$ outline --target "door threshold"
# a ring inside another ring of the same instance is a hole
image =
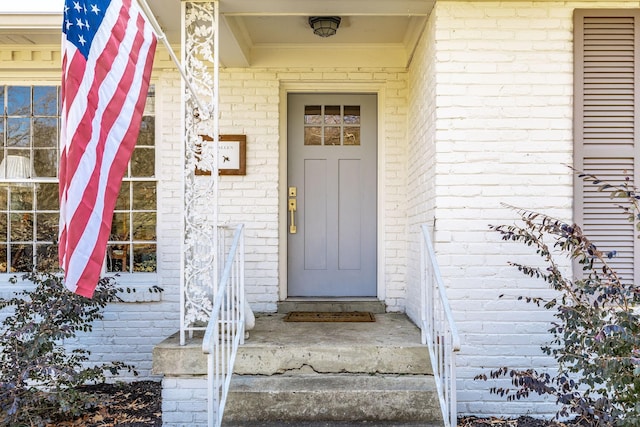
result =
[[[293,301],[297,302],[301,301],[322,302],[347,301],[379,301],[378,297],[288,297],[283,301]]]
[[[355,311],[366,312],[371,312],[377,314],[382,314],[386,312],[386,306],[384,302],[372,297],[337,297],[333,298],[327,297],[312,298],[306,297],[297,297],[295,298],[288,298],[284,301],[278,302],[278,313],[289,313],[295,311],[343,312],[351,312]]]

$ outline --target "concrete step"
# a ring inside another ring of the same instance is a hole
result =
[[[225,423],[269,422],[290,423],[316,422],[352,423],[375,422],[412,423],[440,423],[441,419],[438,400],[433,377],[425,375],[362,375],[340,374],[301,374],[297,375],[255,376],[233,376],[224,416]]]
[[[318,373],[406,374],[413,375],[421,375],[432,374],[427,348],[420,343],[420,331],[402,314],[377,314],[375,323],[299,323],[283,322],[281,314],[257,316],[256,327],[250,334],[250,338],[239,348],[233,372],[242,375],[271,375],[313,372]]]
[[[303,421],[296,421],[290,422],[286,421],[264,422],[260,421],[250,422],[236,421],[238,422],[231,422],[223,421],[222,426],[225,427],[443,427],[444,423],[442,421],[436,422],[399,422],[391,421],[387,422],[379,421],[313,421],[309,422]]]
[[[292,298],[278,303],[278,313],[287,313],[295,311],[308,311],[331,312],[351,312],[355,311],[362,312],[371,312],[375,314],[382,314],[386,312],[386,307],[383,301],[375,299],[359,299],[361,300],[333,298],[335,299],[322,300],[299,298]]]
[[[375,315],[376,321],[371,323],[351,323],[283,322],[283,314],[265,314],[257,316],[255,329],[250,332],[250,337],[238,350],[224,417],[226,426],[307,426],[312,427],[333,426],[362,426],[443,425],[427,348],[420,343],[420,331],[404,314],[385,313]]]

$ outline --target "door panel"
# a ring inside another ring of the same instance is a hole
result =
[[[376,296],[377,246],[376,226],[377,156],[377,96],[372,94],[290,94],[288,98],[288,186],[296,188],[296,210],[294,217],[297,232],[288,234],[288,296]]]

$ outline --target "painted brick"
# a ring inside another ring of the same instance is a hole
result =
[[[561,165],[571,162],[572,152],[572,14],[575,7],[637,7],[637,2],[486,2],[450,1],[436,3],[408,69],[222,69],[220,74],[221,134],[247,134],[247,176],[240,177],[221,176],[219,204],[222,221],[246,223],[247,296],[255,311],[275,311],[279,288],[279,196],[280,150],[285,142],[280,139],[280,86],[282,82],[340,81],[383,82],[385,91],[381,167],[383,213],[381,258],[386,302],[389,311],[406,311],[415,320],[419,311],[419,225],[428,223],[434,233],[441,268],[463,339],[463,348],[459,356],[459,410],[464,413],[511,415],[532,412],[530,402],[508,403],[488,393],[486,384],[471,380],[482,367],[509,364],[531,367],[547,366],[548,358],[531,356],[546,335],[545,314],[513,300],[519,295],[538,295],[545,292],[545,285],[527,279],[505,265],[509,260],[535,260],[524,249],[502,243],[487,225],[513,220],[512,212],[500,205],[504,202],[534,209],[547,209],[562,218],[571,218],[572,175]],[[104,321],[74,343],[92,351],[92,361],[119,359],[136,361],[143,377],[156,378],[150,374],[151,347],[178,328],[180,268],[180,227],[182,211],[182,176],[180,116],[180,81],[177,71],[154,72],[158,106],[158,272],[152,282],[165,289],[160,302],[119,303],[107,308]],[[195,399],[202,400],[204,387],[196,380],[164,378],[164,425],[193,425],[203,418]],[[555,410],[552,402],[536,408],[536,414],[549,415]],[[118,280],[124,286],[142,286],[125,274]],[[515,314],[513,304],[521,304]]]
[[[516,245],[505,245],[489,233],[487,225],[513,221],[514,215],[501,202],[552,213],[561,218],[571,218],[572,174],[564,165],[572,163],[572,14],[575,7],[616,7],[608,2],[570,3],[518,2],[461,2],[436,3],[409,70],[409,126],[408,209],[409,232],[423,222],[431,224],[436,217],[436,248],[453,310],[462,336],[463,346],[458,358],[458,410],[463,413],[509,416],[533,412],[542,416],[554,414],[556,408],[552,402],[534,406],[526,400],[515,405],[489,393],[487,384],[471,380],[480,367],[508,365],[539,368],[549,365],[551,360],[540,353],[539,345],[546,341],[549,313],[521,302],[513,302],[517,295],[543,295],[549,293],[544,284],[505,268],[507,261],[537,261],[537,257]],[[411,267],[415,262],[410,251],[408,262],[407,312],[416,319],[418,307],[411,302],[417,294],[418,272]],[[632,2],[618,2],[618,7],[634,7]],[[409,247],[417,247],[417,242],[410,237]],[[497,297],[505,293],[504,301]]]

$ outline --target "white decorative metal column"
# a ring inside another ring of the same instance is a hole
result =
[[[215,291],[217,287],[219,262],[220,262],[217,224],[218,211],[217,207],[218,175],[217,159],[218,121],[218,0],[208,1],[188,1],[182,3],[182,62],[186,76],[182,86],[183,91],[182,112],[184,123],[184,177],[183,181],[184,193],[183,237],[181,256],[181,316],[180,337],[181,345],[185,344],[187,331],[190,335],[196,330],[204,330],[210,317]],[[196,169],[210,173],[196,175]]]

